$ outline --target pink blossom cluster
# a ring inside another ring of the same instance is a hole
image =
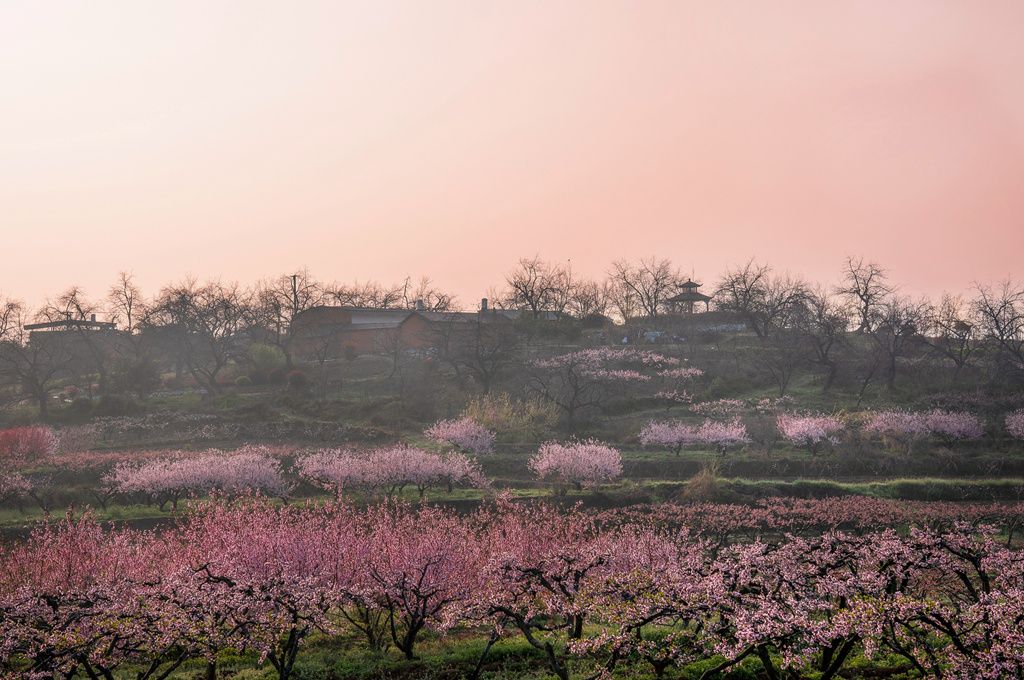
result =
[[[1010,533],[1024,520],[1024,502],[1006,503],[977,503],[893,500],[859,496],[847,496],[817,499],[772,498],[759,501],[753,505],[709,503],[642,505],[608,511],[603,514],[603,520],[615,524],[634,521],[652,521],[660,526],[685,529],[693,535],[706,536],[721,544],[731,540],[746,541],[759,537],[763,540],[770,534],[799,533],[817,534],[838,529],[862,531],[918,525],[936,528],[948,527],[958,522],[998,526]]]
[[[1024,410],[1020,410],[1007,415],[1005,419],[1005,426],[1008,434],[1012,437],[1024,440]]]
[[[450,452],[443,455],[417,448],[399,445],[366,451],[356,451],[341,449],[324,449],[298,459],[296,466],[300,475],[322,487],[340,493],[350,490],[376,490],[391,494],[401,493],[406,487],[415,487],[422,497],[428,489],[441,486],[450,488],[460,485],[486,489],[488,483],[477,462],[462,454]]]
[[[446,420],[439,420],[423,433],[426,437],[439,443],[451,445],[464,452],[478,454],[485,454],[493,452],[495,437],[495,433],[480,425],[470,418],[463,417],[458,419]]]
[[[926,421],[930,434],[946,439],[957,440],[978,440],[984,436],[984,425],[977,415],[967,412],[957,412],[937,409],[926,413]]]
[[[760,413],[772,413],[777,411],[782,408],[788,407],[793,405],[795,400],[787,395],[773,398],[762,398],[757,400],[753,405],[754,410]]]
[[[711,446],[723,453],[730,446],[742,445],[750,442],[745,425],[736,419],[728,422],[706,420],[698,426],[680,421],[650,421],[641,431],[639,438],[643,446],[658,446],[667,448],[677,454],[686,446],[697,445]]]
[[[549,442],[541,445],[537,452],[528,462],[529,469],[541,480],[552,480],[561,486],[570,485],[579,488],[596,486],[611,482],[622,475],[622,461],[620,452],[612,447],[594,440],[584,440],[565,443]]]
[[[723,416],[737,414],[749,410],[761,413],[774,413],[793,404],[794,400],[788,396],[772,398],[762,398],[755,401],[748,401],[731,398],[726,398],[694,404],[689,410],[699,414],[715,416]]]
[[[28,495],[33,488],[30,480],[17,472],[5,473],[0,471],[0,503],[4,503],[13,500],[22,498]]]
[[[660,371],[658,375],[664,378],[679,380],[689,380],[704,375],[704,370],[694,367],[678,367]]]
[[[646,447],[663,447],[677,454],[685,447],[699,443],[696,426],[678,421],[650,421],[642,429],[639,436],[640,444]]]
[[[739,446],[750,443],[751,439],[748,435],[746,427],[738,418],[728,422],[706,420],[698,430],[698,435],[702,443],[716,447],[723,454],[728,447]]]
[[[24,426],[0,430],[0,459],[8,461],[8,464],[21,465],[34,463],[53,454],[56,450],[58,439],[51,428],[43,426]]]
[[[250,446],[228,453],[215,450],[208,451],[196,456],[162,459],[141,463],[119,463],[104,480],[115,493],[126,495],[142,495],[162,508],[169,502],[176,508],[178,501],[186,496],[217,491],[235,495],[248,491],[256,491],[273,496],[287,496],[291,488],[284,478],[280,463],[259,446]]]
[[[915,412],[892,410],[873,413],[863,429],[868,432],[912,439],[934,436],[952,440],[978,440],[984,435],[984,426],[977,416],[968,412],[957,412],[938,409],[925,412]]]
[[[105,530],[89,517],[47,525],[0,551],[0,673],[10,677],[115,677],[139,668],[152,671],[146,677],[168,676],[191,659],[215,665],[222,650],[249,653],[287,679],[311,636],[359,633],[371,647],[395,646],[406,658],[414,658],[422,631],[442,633],[456,626],[489,628],[496,637],[522,636],[557,678],[583,662],[610,675],[621,661],[650,664],[655,674],[691,661],[722,670],[749,660],[765,677],[846,677],[854,651],[883,652],[925,677],[993,679],[1024,676],[1024,645],[1019,618],[1024,608],[1024,564],[1020,549],[991,527],[952,520],[944,525],[858,531],[828,530],[802,536],[785,530],[728,543],[640,515],[599,514],[505,501],[465,516],[435,508],[388,504],[361,509],[345,504],[274,507],[263,500],[211,504],[162,534],[125,528]]]
[[[779,432],[794,445],[806,447],[812,450],[825,443],[838,444],[838,435],[845,429],[845,424],[841,418],[829,415],[798,415],[785,413],[778,416],[776,422]]]
[[[75,425],[62,427],[57,433],[58,442],[56,449],[58,454],[63,455],[87,451],[95,445],[99,437],[98,429],[90,423],[85,425]]]
[[[633,382],[642,382],[650,380],[650,375],[643,373],[640,369],[661,369],[679,364],[679,359],[668,357],[652,351],[629,348],[617,348],[602,346],[572,352],[534,361],[532,365],[544,369],[569,369],[597,380]]]

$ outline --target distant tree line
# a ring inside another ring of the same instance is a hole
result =
[[[231,365],[261,361],[252,345],[275,347],[287,371],[295,367],[295,319],[301,312],[323,305],[450,312],[460,308],[457,299],[425,278],[386,285],[370,281],[345,284],[323,282],[303,270],[245,286],[235,283],[187,279],[145,296],[129,273],[122,273],[104,295],[94,298],[75,285],[33,310],[19,301],[0,296],[0,398],[10,403],[32,400],[45,419],[52,394],[80,376],[87,392],[103,394],[129,393],[143,398],[157,387],[162,370],[189,376],[210,395],[222,392],[224,371]],[[923,361],[939,367],[955,382],[965,372],[989,385],[1019,385],[1024,373],[1024,285],[1009,279],[993,284],[977,283],[967,296],[945,294],[934,300],[902,295],[885,268],[866,259],[849,257],[832,284],[814,284],[752,260],[724,271],[710,290],[713,295],[712,308],[748,330],[752,340],[739,353],[783,395],[799,372],[814,371],[826,392],[840,379],[862,394],[872,384],[898,389],[903,368]],[[672,322],[675,307],[669,302],[685,279],[668,258],[614,261],[602,279],[579,278],[568,266],[533,257],[520,259],[488,297],[494,309],[517,310],[521,322],[514,330],[478,325],[473,333],[448,331],[439,323],[436,358],[461,382],[488,391],[516,365],[528,372],[541,349],[523,333],[531,320],[603,330],[589,344],[636,342],[638,337],[615,329],[642,329]],[[48,322],[61,324],[62,334],[33,333],[25,326]],[[399,376],[401,346],[380,349],[395,356],[393,375]],[[325,345],[322,357],[312,357],[322,366],[335,358]],[[75,337],[75,342],[43,341],[48,336]]]

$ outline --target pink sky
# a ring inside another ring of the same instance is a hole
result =
[[[75,282],[99,297],[121,269],[133,270],[147,292],[188,275],[247,281],[306,265],[321,279],[394,279],[427,273],[470,306],[523,255],[567,261],[579,274],[601,276],[612,259],[662,255],[704,280],[752,256],[816,280],[834,280],[845,254],[862,254],[885,264],[908,293],[963,291],[972,281],[1024,275],[1024,3],[919,1],[807,2],[510,1],[506,2],[173,2],[4,0],[0,5],[0,241],[5,253],[0,292],[35,302]]]

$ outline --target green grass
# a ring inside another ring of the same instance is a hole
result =
[[[475,666],[484,648],[485,637],[482,631],[460,630],[445,634],[424,631],[417,645],[417,660],[405,660],[394,649],[382,653],[369,651],[359,638],[346,633],[333,637],[320,635],[312,637],[299,653],[292,677],[298,680],[458,680],[466,677]],[[529,645],[521,636],[510,633],[491,648],[482,667],[482,678],[489,680],[550,680],[553,676],[548,669],[543,653]],[[913,677],[906,662],[898,657],[881,655],[871,659],[858,654],[848,659],[843,678],[871,678],[884,677],[900,679]],[[218,677],[230,677],[236,680],[275,680],[276,674],[268,663],[260,664],[254,655],[226,652],[218,657]],[[664,678],[680,680],[697,680],[704,671],[719,664],[722,658],[710,658],[667,669]],[[612,677],[621,680],[652,680],[656,677],[651,666],[641,660],[627,660],[620,663]],[[756,658],[750,657],[717,677],[722,680],[754,680],[764,675],[761,665]],[[169,677],[177,680],[204,678],[205,662],[194,660],[186,663]],[[591,659],[571,660],[572,678],[587,677],[598,669],[597,663]],[[126,667],[116,677],[131,677],[132,668]],[[808,671],[800,677],[814,678],[816,673]]]
[[[901,478],[877,481],[839,481],[832,479],[767,480],[738,477],[721,477],[720,483],[725,492],[722,501],[747,502],[769,497],[819,498],[852,495],[899,500],[974,502],[1024,500],[1024,478],[956,479],[932,478]],[[603,507],[635,503],[657,502],[677,498],[684,485],[681,480],[634,479],[592,490],[569,489],[558,495],[551,487],[537,484],[500,488],[501,491],[519,499],[545,499],[560,503],[582,502],[587,505]],[[111,503],[107,509],[92,508],[97,520],[145,525],[173,520],[174,514],[168,510],[162,511],[155,505]],[[424,501],[469,509],[493,495],[493,491],[457,487],[450,492],[443,489],[434,489],[427,492]],[[26,506],[24,510],[0,509],[0,529],[17,530],[26,528],[45,519],[46,515],[35,506]],[[332,498],[325,493],[292,499],[291,504],[303,504],[311,500],[323,502]],[[414,504],[420,501],[418,491],[408,488],[399,497]],[[179,502],[178,514],[187,512],[198,500],[188,499]],[[351,498],[356,503],[372,502],[381,497],[366,495]],[[61,518],[64,510],[55,510],[50,517]]]
[[[756,480],[736,478],[722,480],[734,492],[756,497],[774,496],[813,497],[856,495],[887,499],[945,501],[1003,501],[1024,499],[1024,478],[972,479],[920,478],[901,478],[881,481],[845,482],[827,479],[777,480]]]

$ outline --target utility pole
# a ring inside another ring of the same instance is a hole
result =
[[[299,308],[298,297],[297,284],[298,274],[292,274],[291,276],[292,288],[293,316],[298,313],[298,306]]]

